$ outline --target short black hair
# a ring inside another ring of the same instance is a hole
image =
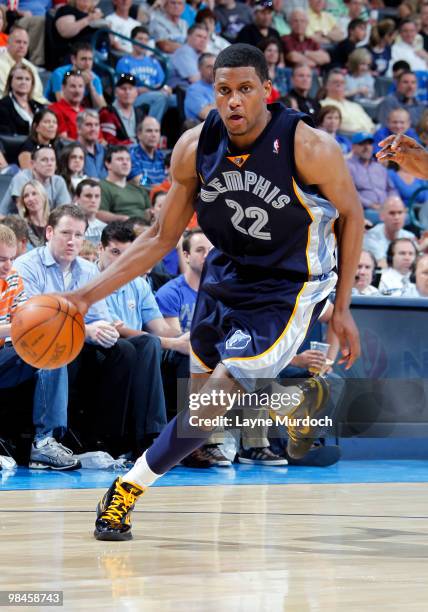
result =
[[[393,73],[400,70],[409,71],[410,71],[410,65],[407,61],[403,60],[399,60],[395,62],[394,62],[392,66],[392,69]]]
[[[137,35],[141,33],[145,34],[148,36],[150,36],[149,30],[144,26],[140,25],[133,28],[131,32],[131,37],[132,39],[136,38]]]
[[[367,22],[360,18],[355,18],[349,22],[347,29],[348,30],[348,34],[360,26],[367,26]]]
[[[10,228],[14,233],[18,241],[24,240],[28,240],[28,231],[29,229],[26,220],[16,215],[11,214],[6,216],[0,223]]]
[[[93,49],[92,45],[88,42],[84,41],[79,41],[73,45],[71,51],[71,55],[75,56],[81,51],[91,51],[93,54]]]
[[[405,70],[399,74],[397,78],[397,82],[399,83],[404,76],[410,75],[416,77],[415,73],[413,71],[409,70]]]
[[[71,217],[77,220],[83,221],[85,224],[85,230],[88,226],[88,223],[86,215],[84,211],[78,206],[74,204],[67,204],[56,207],[52,210],[49,215],[47,225],[53,228],[57,226],[59,222],[62,217],[67,216]]]
[[[268,66],[264,55],[262,51],[252,45],[241,43],[237,43],[229,46],[220,52],[214,65],[214,76],[218,68],[253,67],[262,82],[269,80]]]
[[[133,242],[135,238],[135,235],[129,223],[122,221],[114,221],[106,225],[102,231],[101,238],[101,243],[103,247],[107,247],[111,241],[123,243]]]
[[[190,253],[192,236],[201,234],[205,233],[198,227],[196,227],[185,232],[183,239],[182,246],[183,253],[184,252]]]
[[[98,187],[101,189],[100,182],[92,178],[86,178],[79,182],[75,190],[75,195],[76,197],[80,197],[84,188],[84,187],[88,186],[89,187]]]
[[[105,159],[104,161],[110,163],[112,160],[112,156],[116,153],[118,153],[124,151],[128,153],[129,155],[129,150],[127,146],[123,145],[109,145],[106,150]]]

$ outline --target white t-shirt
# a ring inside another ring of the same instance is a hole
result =
[[[141,23],[133,18],[129,17],[125,19],[119,16],[115,12],[105,17],[112,31],[125,36],[131,37],[131,33],[134,28],[141,25]],[[115,37],[115,42],[117,42],[120,46],[121,51],[128,53],[132,53],[132,44],[118,37]]]
[[[382,272],[379,287],[380,294],[391,296],[401,296],[405,295],[411,285],[410,280],[410,272],[404,275],[395,269],[393,268],[387,268]]]

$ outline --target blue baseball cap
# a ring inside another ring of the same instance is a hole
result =
[[[374,142],[374,138],[373,137],[370,133],[366,132],[356,132],[352,137],[352,141],[351,139],[352,144],[361,144],[364,142]]]

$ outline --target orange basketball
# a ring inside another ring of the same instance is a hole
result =
[[[11,336],[13,345],[17,353],[24,361],[37,368],[54,369],[65,365],[72,361],[79,353],[83,346],[85,338],[85,328],[82,315],[73,304],[61,296],[45,295],[33,297],[17,309],[12,320]]]

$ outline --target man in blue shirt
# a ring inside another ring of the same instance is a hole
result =
[[[201,78],[190,86],[186,92],[184,107],[186,118],[198,121],[204,121],[210,111],[215,108],[215,100],[213,83],[214,79],[213,69],[215,60],[215,55],[206,53],[200,56],[198,60],[198,65]]]
[[[52,102],[59,101],[62,96],[62,85],[65,74],[69,71],[80,71],[85,81],[85,95],[82,104],[86,107],[95,108],[99,109],[107,105],[103,95],[103,88],[100,78],[92,71],[93,65],[93,50],[91,45],[87,42],[79,42],[74,47],[70,58],[72,63],[57,68],[52,74],[45,88],[45,97]]]
[[[201,54],[205,52],[208,41],[208,32],[204,24],[196,24],[188,30],[187,42],[176,50],[171,57],[171,64],[172,68],[168,83],[173,88],[178,86],[185,89],[192,83],[196,82],[200,77],[198,66],[198,59]]]
[[[39,370],[36,375],[37,380],[33,409],[33,419],[36,432],[30,455],[30,467],[40,469],[69,470],[79,466],[71,452],[60,444],[54,437],[63,434],[68,424],[67,414],[69,382],[68,377],[75,382],[84,362],[84,369],[90,374],[89,389],[84,391],[87,397],[96,390],[97,394],[90,403],[91,412],[99,407],[93,434],[95,440],[104,435],[106,450],[117,455],[123,443],[124,427],[130,381],[134,363],[134,353],[127,343],[122,342],[110,316],[106,303],[102,300],[91,307],[85,317],[86,344],[82,352],[70,366],[67,374],[67,367],[50,370]],[[15,266],[23,280],[26,293],[29,297],[46,293],[55,293],[76,289],[84,285],[98,274],[97,266],[77,256],[83,244],[87,224],[85,213],[76,205],[63,205],[51,212],[46,230],[47,245],[33,250],[16,259]],[[70,390],[76,386],[70,382]]]
[[[161,372],[161,347],[182,352],[187,349],[189,341],[188,334],[183,334],[178,326],[167,323],[163,317],[147,282],[143,278],[139,277],[114,292],[106,300],[112,319],[122,323],[117,328],[123,341],[130,343],[135,352],[135,364],[130,393],[131,411],[134,415],[135,439],[136,447],[135,454],[137,458],[151,444],[166,424],[165,402]],[[126,222],[112,221],[102,231],[100,255],[98,264],[101,271],[109,267],[132,243],[135,237],[132,226]]]
[[[98,142],[100,135],[100,119],[97,111],[90,109],[86,109],[77,115],[77,122],[78,139],[85,152],[85,158],[84,173],[91,178],[102,179],[107,176],[107,169],[105,165],[105,147]]]
[[[160,124],[154,117],[146,116],[137,129],[137,136],[139,143],[130,148],[130,152],[132,167],[128,179],[137,185],[143,185],[149,187],[162,183],[166,175],[164,160],[164,155],[158,148],[160,141]]]
[[[131,74],[135,79],[139,94],[134,105],[138,107],[146,104],[149,108],[148,115],[155,117],[160,123],[168,107],[172,107],[176,106],[176,96],[172,94],[171,89],[167,84],[160,88],[158,87],[164,82],[165,74],[163,68],[157,59],[147,54],[147,49],[138,45],[133,45],[131,55],[127,55],[121,58],[117,64],[115,69],[120,81],[121,75]],[[137,42],[147,46],[150,41],[150,36],[148,30],[143,26],[138,26],[132,30],[131,36]]]

